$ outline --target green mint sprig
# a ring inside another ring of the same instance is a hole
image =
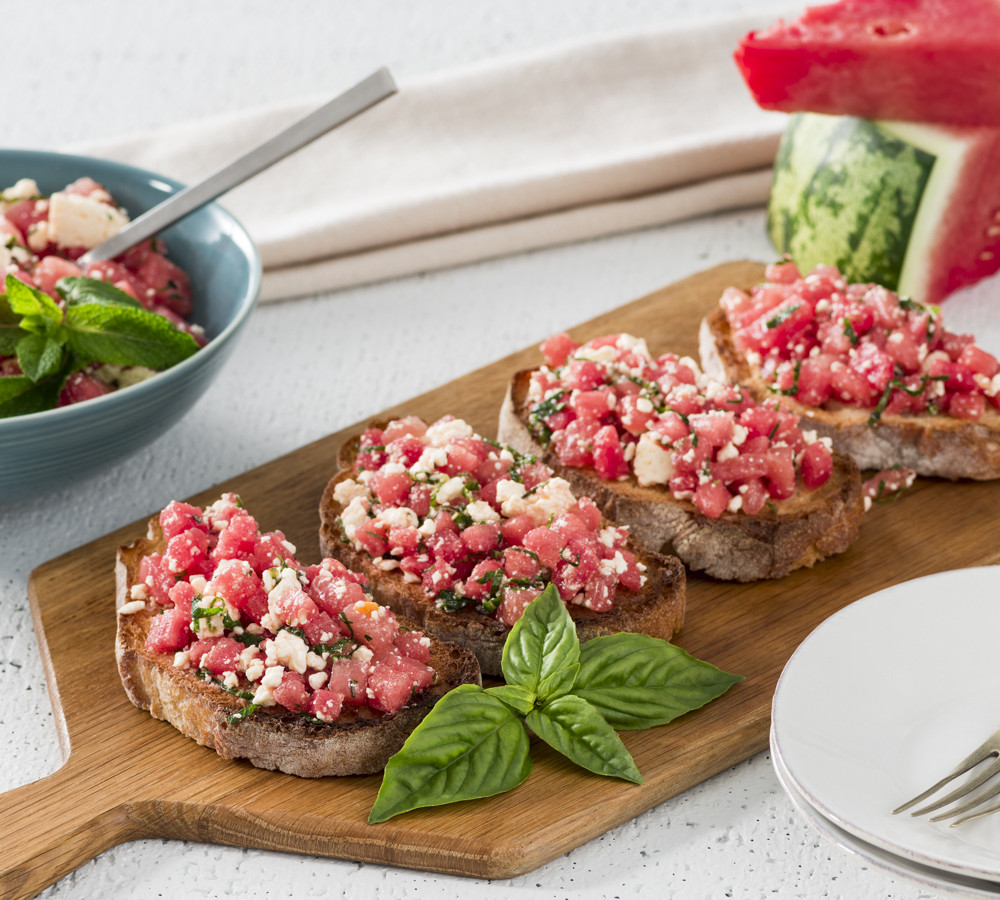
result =
[[[453,689],[438,702],[386,765],[382,784],[368,820],[371,825],[415,809],[486,797],[506,792],[526,780],[531,770],[528,730],[580,766],[596,774],[642,784],[642,776],[615,729],[643,729],[661,725],[720,696],[741,678],[694,658],[669,642],[640,634],[617,634],[579,643],[574,624],[553,585],[531,602],[506,639],[501,666],[506,685],[486,689],[468,684]]]
[[[105,282],[85,277],[62,278],[55,287],[65,304],[65,311],[48,295],[7,274],[4,286],[6,293],[0,295],[0,356],[15,356],[23,374],[0,378],[0,419],[54,408],[67,377],[93,363],[166,369],[194,354],[199,347],[190,334],[180,331],[164,317],[146,310],[126,293]]]

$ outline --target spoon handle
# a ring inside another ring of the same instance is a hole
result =
[[[230,162],[201,181],[183,189],[136,218],[116,235],[84,254],[78,262],[81,266],[112,258],[153,235],[278,161],[392,95],[398,90],[391,75],[384,66],[351,88]]]

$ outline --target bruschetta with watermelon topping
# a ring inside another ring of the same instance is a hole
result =
[[[416,621],[428,631],[474,650],[484,674],[499,675],[502,651],[508,632],[527,606],[550,583],[554,584],[574,619],[581,639],[622,631],[642,632],[667,640],[682,626],[685,604],[685,573],[678,559],[648,552],[632,539],[627,529],[605,521],[591,498],[574,494],[567,482],[533,459],[480,436],[463,420],[448,416],[430,424],[412,416],[373,426],[343,445],[339,471],[328,485],[321,503],[321,552],[368,576],[375,598]]]
[[[653,358],[644,340],[627,334],[610,334],[580,344],[561,333],[540,345],[546,364],[514,375],[500,417],[499,437],[522,452],[534,453],[582,494],[591,496],[606,516],[628,525],[642,542],[656,549],[671,548],[689,568],[726,580],[746,581],[778,577],[845,549],[856,538],[863,511],[859,472],[852,461],[831,452],[830,443],[798,427],[798,419],[777,399],[758,404],[746,390],[704,377],[695,361],[668,353]]]
[[[121,678],[131,702],[227,758],[245,758],[258,767],[309,777],[379,772],[437,700],[458,683],[481,682],[473,654],[431,637],[371,598],[365,576],[351,571],[332,558],[307,566],[297,562],[295,549],[280,532],[263,532],[233,493],[205,508],[174,501],[150,522],[148,535],[118,549],[117,661]]]
[[[820,265],[804,276],[793,262],[769,265],[763,282],[747,290],[731,287],[723,293],[718,307],[701,324],[701,356],[706,371],[741,384],[759,400],[778,397],[817,433],[830,439],[836,449],[855,458],[862,469],[881,470],[900,465],[921,475],[957,479],[991,479],[1000,477],[1000,362],[968,336],[946,330],[939,309],[915,302],[877,284],[849,283],[835,267]]]

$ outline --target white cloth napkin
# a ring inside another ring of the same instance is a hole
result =
[[[785,116],[756,108],[731,58],[740,37],[762,21],[739,18],[659,30],[590,38],[402,82],[398,94],[227,194],[220,201],[240,219],[260,247],[264,268],[263,300],[294,297],[677,220],[766,201],[770,170]],[[199,179],[330,98],[315,97],[73,149],[130,163],[188,182]]]

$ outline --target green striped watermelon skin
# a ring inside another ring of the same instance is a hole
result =
[[[780,22],[747,35],[735,51],[735,60],[752,94],[761,107],[788,112],[805,111],[879,119],[973,126],[1000,126],[1000,4],[995,0],[845,0],[809,8],[796,22]]]
[[[837,265],[850,281],[878,283],[925,303],[939,303],[955,290],[996,272],[1000,265],[1000,128],[965,129],[802,113],[792,116],[779,148],[768,209],[768,234],[777,251],[792,258],[804,272],[820,264]]]

